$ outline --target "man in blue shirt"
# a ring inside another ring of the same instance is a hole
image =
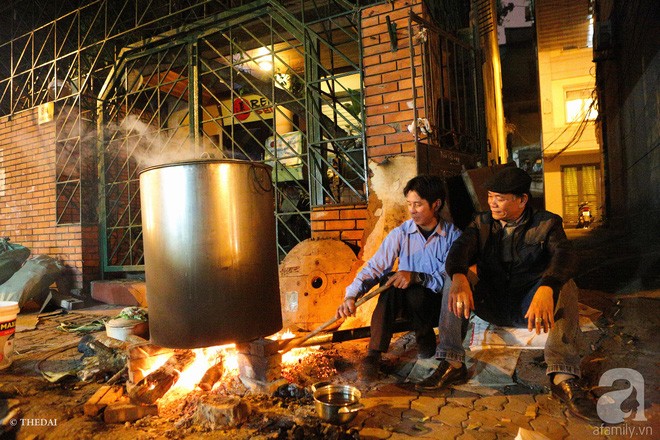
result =
[[[403,191],[411,218],[390,232],[377,251],[347,288],[344,301],[337,310],[337,318],[354,316],[356,299],[379,283],[392,287],[381,293],[371,319],[371,335],[368,353],[362,363],[360,371],[362,378],[369,380],[377,377],[382,353],[388,350],[395,322],[399,317],[410,320],[415,332],[419,356],[423,358],[434,357],[436,350],[436,337],[433,329],[438,323],[444,281],[445,261],[451,245],[460,236],[460,231],[439,216],[445,200],[444,182],[437,176],[420,175],[410,180]],[[398,259],[397,272],[392,272]]]

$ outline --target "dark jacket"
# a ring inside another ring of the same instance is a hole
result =
[[[447,257],[446,270],[450,277],[457,273],[467,274],[469,267],[476,263],[480,282],[486,282],[495,293],[517,297],[523,296],[538,283],[552,287],[556,302],[561,288],[574,274],[576,267],[575,257],[563,228],[561,217],[548,211],[537,211],[527,206],[520,224],[513,231],[512,250],[513,260],[510,264],[503,262],[501,257],[500,240],[503,229],[499,221],[494,221],[490,212],[478,214],[452,246]]]

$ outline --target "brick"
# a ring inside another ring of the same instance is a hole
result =
[[[325,221],[318,221],[312,220],[311,223],[311,227],[312,231],[322,231],[326,230],[325,223]]]
[[[320,232],[313,231],[312,236],[312,238],[321,239],[339,239],[340,237],[340,232],[338,231],[318,231]]]
[[[103,414],[104,422],[109,424],[114,423],[122,423],[135,421],[147,416],[158,416],[158,405],[141,405],[130,403],[113,403],[115,404],[108,405]]]
[[[390,155],[388,156],[396,155],[401,153],[401,149],[400,145],[387,145],[383,146],[369,148],[368,153],[368,157],[377,156],[381,156]]]
[[[385,134],[383,135],[388,135],[393,134],[397,131],[394,128],[388,125],[383,125],[379,126],[367,127],[367,136]]]
[[[345,219],[366,219],[367,215],[367,211],[365,206],[364,208],[352,209],[345,210],[340,213],[340,218]]]
[[[311,216],[311,220],[332,220],[339,219],[340,217],[339,211],[335,210],[325,209],[327,210],[316,210],[312,211]]]
[[[326,222],[326,226],[325,224],[327,230],[347,230],[354,229],[356,225],[355,220],[331,220]]]
[[[361,241],[363,235],[363,231],[361,230],[352,230],[350,231],[342,231],[340,236],[341,240],[348,241],[353,241],[357,242]]]
[[[252,354],[250,355],[265,357],[275,355],[278,353],[280,345],[278,341],[273,340],[264,338],[260,338],[251,342],[237,345],[237,349],[239,353]]]
[[[91,297],[99,301],[109,304],[131,306],[139,306],[146,307],[146,283],[138,281],[111,280],[109,281],[93,281],[91,284]]]
[[[390,62],[388,63],[383,63],[373,67],[365,68],[365,75],[366,73],[373,74],[383,74],[391,72],[395,70],[396,70],[396,63],[394,62]]]

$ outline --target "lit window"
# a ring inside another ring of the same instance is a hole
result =
[[[586,89],[568,90],[565,92],[566,122],[571,123],[579,122],[583,120],[592,120],[596,118],[598,114],[592,95],[592,89],[584,88]]]

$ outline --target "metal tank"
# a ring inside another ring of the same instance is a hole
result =
[[[200,160],[149,167],[140,174],[141,207],[150,334],[153,344],[174,348],[196,348],[251,340],[276,333],[282,329],[274,214],[274,200],[270,167],[245,161],[225,160]]]

